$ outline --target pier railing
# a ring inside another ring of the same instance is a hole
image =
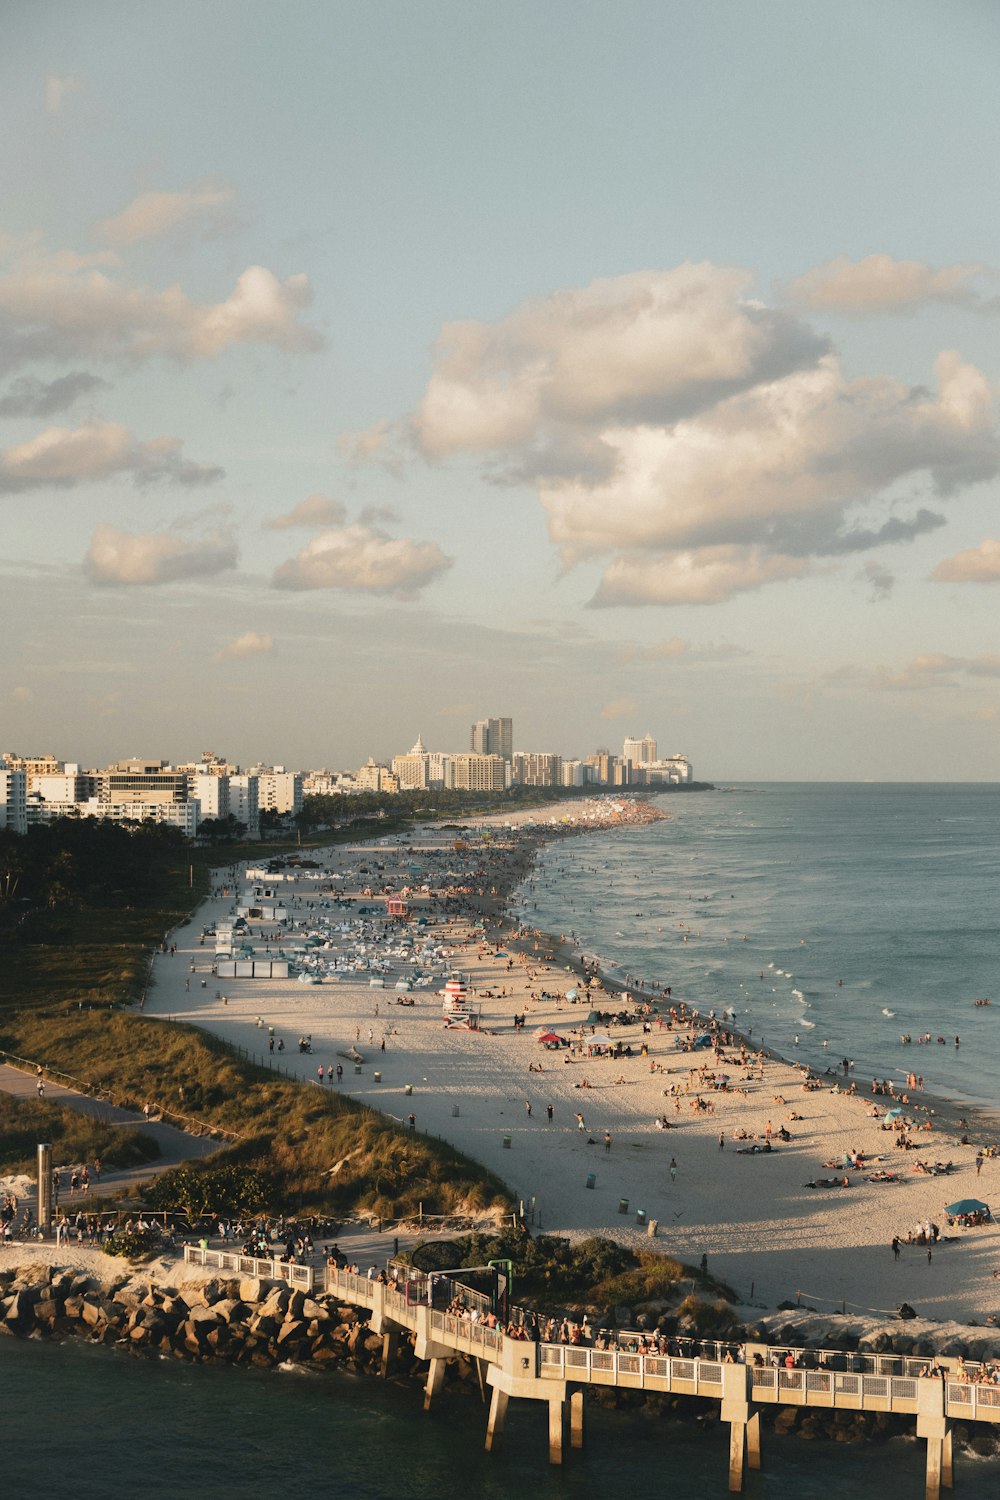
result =
[[[279,1259],[253,1257],[237,1252],[230,1252],[185,1244],[184,1249],[184,1263],[211,1267],[261,1279],[281,1280],[298,1289],[313,1291],[316,1281],[316,1273],[312,1266],[286,1262]]]

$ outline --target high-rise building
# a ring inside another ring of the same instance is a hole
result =
[[[623,752],[623,758],[636,766],[645,766],[657,760],[657,741],[652,736],[648,735],[640,739],[629,736],[625,738]]]
[[[562,758],[558,755],[547,753],[516,752],[511,759],[514,784],[542,787],[561,785]]]
[[[453,756],[450,763],[451,785],[457,790],[499,792],[507,789],[510,766],[508,761],[498,754],[482,754],[474,753]]]
[[[512,718],[491,718],[475,722],[471,730],[470,748],[474,754],[485,755],[498,755],[509,761],[513,754]]]
[[[103,804],[131,804],[179,803],[188,801],[187,773],[171,768],[167,762],[133,758],[121,761],[96,774],[97,795]]]
[[[423,745],[422,738],[418,735],[418,740],[407,754],[394,757],[392,763],[392,772],[397,777],[401,791],[412,790],[426,790],[430,784],[430,768],[431,756]]]
[[[0,769],[0,828],[22,834],[27,832],[27,771],[20,769]]]

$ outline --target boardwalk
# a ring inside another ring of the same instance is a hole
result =
[[[760,1408],[769,1404],[910,1415],[916,1417],[916,1432],[927,1441],[926,1500],[939,1500],[941,1489],[952,1487],[952,1433],[954,1421],[1000,1423],[1000,1387],[958,1378],[959,1362],[942,1358],[943,1378],[920,1376],[927,1361],[899,1356],[844,1356],[841,1351],[788,1350],[753,1344],[742,1346],[743,1359],[668,1356],[636,1353],[619,1346],[611,1349],[534,1342],[509,1336],[498,1327],[454,1315],[435,1305],[460,1297],[473,1315],[489,1314],[490,1299],[443,1274],[413,1276],[409,1267],[399,1266],[399,1284],[385,1284],[340,1269],[328,1268],[325,1288],[353,1306],[371,1309],[371,1329],[383,1336],[383,1372],[390,1368],[401,1331],[412,1332],[416,1357],[429,1363],[424,1403],[427,1408],[442,1388],[447,1361],[460,1353],[478,1362],[482,1381],[492,1389],[485,1447],[492,1451],[501,1439],[510,1397],[548,1402],[550,1462],[563,1461],[567,1421],[571,1448],[583,1445],[583,1391],[590,1384],[686,1395],[720,1403],[720,1417],[730,1424],[729,1490],[742,1490],[745,1467],[760,1468]],[[185,1259],[240,1271],[243,1257],[187,1247]],[[284,1267],[276,1261],[271,1275],[306,1278],[311,1287],[317,1274],[307,1267]],[[790,1354],[812,1367],[773,1365]],[[855,1369],[823,1368],[846,1361]]]

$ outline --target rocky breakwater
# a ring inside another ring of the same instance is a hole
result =
[[[255,1279],[211,1280],[179,1288],[157,1284],[133,1271],[107,1283],[75,1270],[36,1265],[0,1272],[0,1332],[22,1338],[84,1337],[93,1342],[195,1362],[218,1361],[235,1365],[265,1367],[297,1362],[358,1372],[378,1370],[383,1340],[368,1327],[367,1315],[323,1293],[309,1294],[280,1283]],[[411,1349],[400,1349],[402,1369],[413,1362]]]

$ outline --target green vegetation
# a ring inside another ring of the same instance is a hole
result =
[[[0,1093],[0,1174],[34,1173],[36,1166],[36,1149],[39,1142],[50,1142],[54,1167],[70,1166],[99,1159],[107,1166],[121,1168],[140,1165],[155,1160],[160,1154],[156,1141],[140,1130],[108,1125],[70,1108],[43,1101],[19,1099]]]
[[[71,1007],[29,1011],[0,1018],[0,1050],[43,1061],[47,1067],[72,1074],[120,1104],[137,1108],[146,1100],[240,1137],[207,1163],[193,1163],[185,1170],[196,1175],[235,1165],[260,1173],[269,1207],[347,1214],[363,1211],[388,1218],[416,1214],[421,1203],[426,1214],[463,1213],[510,1207],[509,1195],[501,1182],[448,1145],[406,1131],[401,1125],[329,1090],[278,1079],[269,1069],[241,1061],[225,1043],[195,1028],[118,1011],[86,1012]]]
[[[134,1262],[148,1257],[159,1248],[159,1235],[157,1230],[148,1228],[143,1229],[133,1226],[127,1226],[113,1234],[103,1243],[102,1250],[108,1255],[122,1257]]]
[[[601,1316],[617,1305],[670,1304],[674,1313],[700,1332],[723,1332],[736,1325],[736,1318],[726,1299],[736,1300],[732,1290],[710,1277],[667,1256],[646,1249],[635,1252],[612,1241],[594,1237],[573,1244],[563,1238],[541,1235],[531,1239],[521,1231],[511,1230],[494,1235],[473,1234],[453,1240],[428,1242],[417,1246],[404,1258],[423,1271],[444,1270],[487,1265],[490,1261],[510,1259],[514,1267],[514,1301],[549,1311],[556,1307],[576,1307]],[[695,1285],[712,1301],[702,1301],[689,1289]]]
[[[182,1211],[193,1221],[204,1216],[256,1214],[266,1207],[266,1183],[260,1174],[247,1168],[235,1166],[206,1168],[199,1171],[187,1165],[169,1170],[150,1185],[144,1195],[146,1203],[157,1210]]]

